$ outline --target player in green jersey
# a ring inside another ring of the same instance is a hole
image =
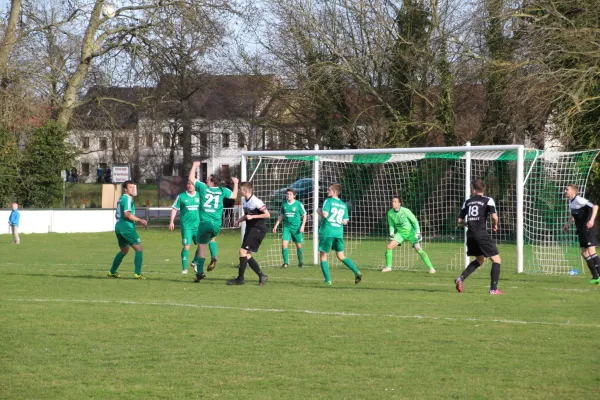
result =
[[[186,187],[186,192],[179,194],[172,206],[169,226],[169,230],[173,232],[174,226],[174,221],[178,210],[180,214],[180,228],[182,239],[182,243],[183,247],[181,251],[182,274],[188,274],[187,265],[189,252],[192,242],[198,245],[197,236],[199,221],[199,195],[196,191],[193,183],[188,180]]]
[[[135,208],[132,197],[135,192],[135,184],[129,180],[122,183],[123,193],[117,204],[115,219],[116,218],[115,232],[120,250],[115,257],[111,268],[107,275],[109,278],[119,278],[120,276],[117,271],[123,259],[129,253],[129,246],[135,250],[134,264],[135,266],[134,279],[145,279],[141,274],[143,255],[143,249],[141,240],[135,229],[135,223],[138,222],[145,228],[147,224],[146,220],[135,217]]]
[[[233,191],[225,187],[219,187],[220,181],[216,176],[212,175],[208,178],[206,184],[196,179],[196,170],[200,166],[200,162],[194,162],[188,178],[194,185],[199,194],[200,203],[199,212],[200,221],[197,234],[198,248],[194,262],[196,266],[196,283],[205,278],[204,268],[204,264],[206,256],[206,245],[208,244],[211,249],[212,257],[211,262],[207,269],[209,271],[213,270],[216,266],[217,258],[217,247],[215,239],[222,227],[223,201],[225,198],[236,199],[238,190],[238,179],[234,177],[232,179],[234,186]]]
[[[296,243],[297,250],[298,264],[299,269],[303,267],[303,234],[307,218],[305,209],[302,203],[295,199],[296,195],[296,191],[291,188],[287,188],[286,193],[287,201],[282,204],[280,214],[273,229],[273,233],[276,233],[278,227],[281,221],[283,221],[282,248],[283,262],[282,268],[287,268],[289,265],[288,244],[291,239]]]
[[[410,210],[401,206],[401,199],[397,196],[392,197],[392,208],[388,211],[387,216],[389,231],[389,241],[385,255],[386,267],[382,269],[382,272],[391,272],[393,249],[406,241],[414,248],[428,268],[430,273],[436,272],[432,265],[426,252],[422,250],[420,244],[421,240],[420,227],[416,218]]]
[[[338,184],[334,184],[328,187],[328,197],[323,204],[322,209],[317,211],[322,218],[319,230],[319,247],[321,268],[325,279],[324,285],[331,285],[330,273],[327,259],[329,251],[333,248],[339,260],[351,270],[355,276],[355,284],[361,283],[362,275],[352,260],[344,256],[344,242],[343,237],[344,227],[347,223],[349,219],[347,206],[339,197],[341,193],[341,186]]]

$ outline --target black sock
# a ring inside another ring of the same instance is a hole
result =
[[[236,279],[240,280],[244,280],[244,277],[247,264],[248,260],[247,257],[243,256],[245,257],[239,257],[239,261],[240,261],[238,278]]]
[[[585,258],[587,264],[589,269],[592,274],[593,279],[598,279],[599,277],[596,267],[596,265],[592,256],[590,256]]]
[[[248,263],[252,269],[259,277],[263,275],[263,274],[258,263],[257,262],[254,258],[250,258],[248,261]]]
[[[481,264],[475,258],[475,260],[471,262],[463,272],[460,277],[463,281],[478,268]]]
[[[600,256],[599,258],[597,254],[595,254],[591,256],[596,268],[597,273],[600,277]]]
[[[496,290],[497,288],[500,274],[501,264],[497,263],[493,263],[492,265],[491,274],[491,285],[490,289],[492,290]]]

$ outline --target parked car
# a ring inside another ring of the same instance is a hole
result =
[[[269,198],[269,208],[273,210],[279,209],[280,206],[286,197],[286,192],[289,187],[296,191],[296,199],[302,202],[306,208],[311,208],[308,206],[312,206],[313,194],[313,178],[302,178],[285,187],[271,192]],[[319,187],[319,204],[327,197],[327,191],[330,183],[320,182]]]

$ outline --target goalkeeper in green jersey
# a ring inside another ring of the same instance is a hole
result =
[[[283,203],[280,213],[272,232],[276,233],[278,226],[283,221],[282,247],[283,263],[282,268],[287,268],[289,265],[288,243],[292,240],[296,243],[298,263],[299,268],[303,268],[303,234],[307,218],[305,209],[302,203],[295,199],[296,195],[296,191],[289,187],[286,191],[286,197],[287,201]]]
[[[173,205],[170,217],[169,230],[174,231],[174,221],[178,210],[180,214],[180,227],[183,247],[181,251],[182,274],[188,274],[187,264],[190,248],[193,243],[198,245],[197,235],[198,227],[200,222],[199,213],[200,199],[199,194],[196,190],[192,181],[188,180],[186,187],[186,191],[178,195]]]
[[[385,255],[386,267],[382,269],[382,272],[391,272],[393,249],[401,244],[405,241],[409,242],[429,269],[429,273],[434,273],[436,272],[432,265],[426,252],[421,249],[420,241],[422,241],[419,224],[413,213],[408,209],[401,206],[401,202],[400,197],[396,196],[392,198],[392,209],[389,210],[387,216],[389,231],[389,241]]]

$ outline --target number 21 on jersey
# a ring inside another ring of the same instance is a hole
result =
[[[207,199],[204,204],[203,206],[206,208],[218,208],[220,196],[220,194],[214,195],[209,193],[205,195],[205,199]],[[213,204],[211,206],[211,203],[215,203]]]

